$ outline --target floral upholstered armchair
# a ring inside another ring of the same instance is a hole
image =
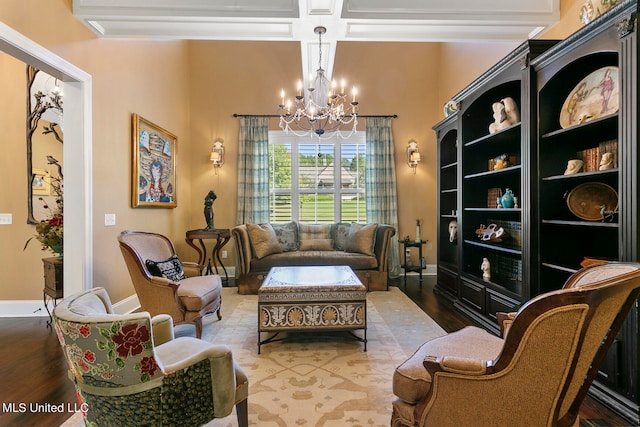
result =
[[[70,378],[74,381],[86,426],[193,426],[205,424],[211,420],[228,416],[235,405],[239,426],[247,426],[248,379],[240,367],[235,364],[230,349],[225,345],[213,344],[191,337],[173,338],[173,319],[168,315],[159,315],[152,318],[145,312],[122,315],[114,314],[108,294],[103,288],[95,288],[64,299],[53,311],[56,331],[69,365]]]

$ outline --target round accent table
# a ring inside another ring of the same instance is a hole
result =
[[[230,229],[215,229],[213,230],[201,229],[199,230],[190,230],[186,232],[186,243],[197,251],[199,258],[198,263],[202,266],[207,259],[207,249],[204,240],[216,240],[211,252],[208,261],[205,274],[212,274],[215,268],[215,274],[219,274],[218,263],[224,271],[224,278],[222,279],[225,283],[228,282],[228,275],[225,267],[221,260],[220,253],[221,249],[227,244],[230,239]],[[199,242],[200,248],[193,243],[195,239]]]

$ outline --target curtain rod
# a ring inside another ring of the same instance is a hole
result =
[[[241,114],[235,113],[234,112],[233,117],[262,117],[275,118],[280,117],[280,115],[270,114]],[[397,118],[399,117],[395,114],[391,115],[357,115],[358,118]]]

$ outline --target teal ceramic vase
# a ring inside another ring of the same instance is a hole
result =
[[[515,203],[514,201],[514,197],[512,191],[508,187],[501,199],[501,203],[504,208],[513,208]]]

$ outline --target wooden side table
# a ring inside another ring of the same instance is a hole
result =
[[[412,240],[408,240],[399,240],[399,243],[403,245],[405,249],[403,250],[404,256],[404,263],[400,266],[404,269],[404,273],[405,283],[406,283],[407,272],[419,272],[419,281],[421,285],[423,278],[422,270],[426,270],[426,266],[422,266],[422,247],[428,242],[425,240],[418,241]],[[418,248],[418,265],[407,265],[407,248]]]
[[[47,325],[49,328],[52,324],[52,315],[48,307],[48,301],[53,301],[54,308],[58,299],[63,298],[63,260],[56,257],[51,258],[46,258],[42,259],[44,267],[44,279],[45,285],[43,291],[43,299],[45,308],[49,316],[49,321],[47,321]]]
[[[190,230],[186,232],[186,243],[197,251],[199,258],[198,263],[201,265],[205,265],[204,263],[207,258],[207,251],[204,240],[215,240],[215,244],[211,251],[205,274],[213,274],[214,268],[216,274],[219,274],[218,262],[224,271],[224,282],[228,281],[228,276],[227,271],[220,257],[220,250],[227,244],[231,237],[229,229],[215,229],[213,230],[201,229],[199,230]],[[194,244],[194,240],[198,240],[200,247],[199,247]]]

